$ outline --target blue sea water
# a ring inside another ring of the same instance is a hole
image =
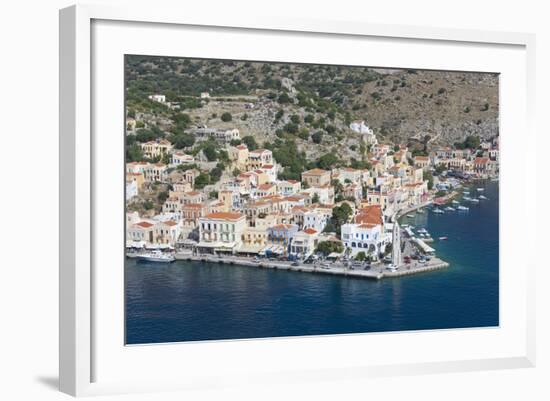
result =
[[[437,255],[450,263],[450,267],[442,270],[380,281],[223,265],[179,261],[171,264],[146,263],[127,258],[125,267],[126,331],[126,344],[131,344],[329,334],[499,326],[499,257],[498,182],[484,182],[472,186],[471,195],[477,195],[476,187],[485,187],[483,194],[490,199],[475,205],[462,202],[471,208],[468,212],[450,212],[440,215],[429,212],[417,214],[412,218],[404,217],[401,222],[426,228],[436,240],[432,245],[437,251]],[[448,241],[437,241],[439,236],[448,236]]]

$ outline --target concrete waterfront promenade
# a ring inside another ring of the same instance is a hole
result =
[[[328,262],[312,264],[303,264],[293,265],[293,262],[269,260],[258,260],[230,255],[217,256],[211,255],[198,255],[183,253],[177,253],[176,260],[203,262],[222,264],[235,265],[259,268],[323,274],[360,278],[373,279],[378,280],[384,278],[398,277],[441,269],[449,266],[449,264],[437,258],[433,258],[429,261],[423,264],[414,261],[410,264],[404,264],[397,270],[392,272],[386,269],[386,266],[380,263],[372,264],[368,270],[358,269],[353,269],[338,262],[332,263]]]

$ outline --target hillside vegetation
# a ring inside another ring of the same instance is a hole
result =
[[[348,128],[352,120],[364,120],[372,128],[380,141],[408,144],[412,149],[427,143],[431,145],[448,145],[463,141],[468,135],[487,139],[498,135],[498,74],[413,70],[399,70],[359,67],[200,60],[160,57],[126,56],[127,110],[130,116],[140,112],[158,127],[182,141],[189,139],[182,135],[190,127],[202,125],[223,128],[239,128],[242,137],[250,135],[261,146],[293,142],[307,159],[315,159],[328,153],[336,154],[341,158],[362,160],[365,151],[361,136]],[[146,98],[155,93],[164,94],[167,102],[177,103],[179,108],[174,109]],[[210,99],[200,99],[201,92],[209,92]]]

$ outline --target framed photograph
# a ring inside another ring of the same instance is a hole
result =
[[[74,6],[60,11],[60,388],[72,395],[220,387],[232,385],[352,378],[533,366],[535,359],[534,322],[534,245],[530,237],[537,214],[528,190],[534,186],[534,159],[527,151],[535,142],[533,129],[534,43],[533,35],[281,18],[228,18],[222,15],[196,16],[142,8],[118,9],[102,6]]]

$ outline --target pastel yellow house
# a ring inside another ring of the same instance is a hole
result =
[[[249,151],[246,145],[242,144],[230,148],[230,158],[234,161],[235,165],[239,170],[244,171],[247,167],[247,163],[248,159]]]
[[[302,181],[306,183],[311,187],[319,187],[327,185],[330,185],[331,181],[331,172],[326,170],[318,169],[320,168],[315,168],[302,173]]]
[[[161,157],[171,152],[173,147],[171,143],[164,139],[156,141],[151,141],[141,144],[141,149],[144,155],[149,158]]]

